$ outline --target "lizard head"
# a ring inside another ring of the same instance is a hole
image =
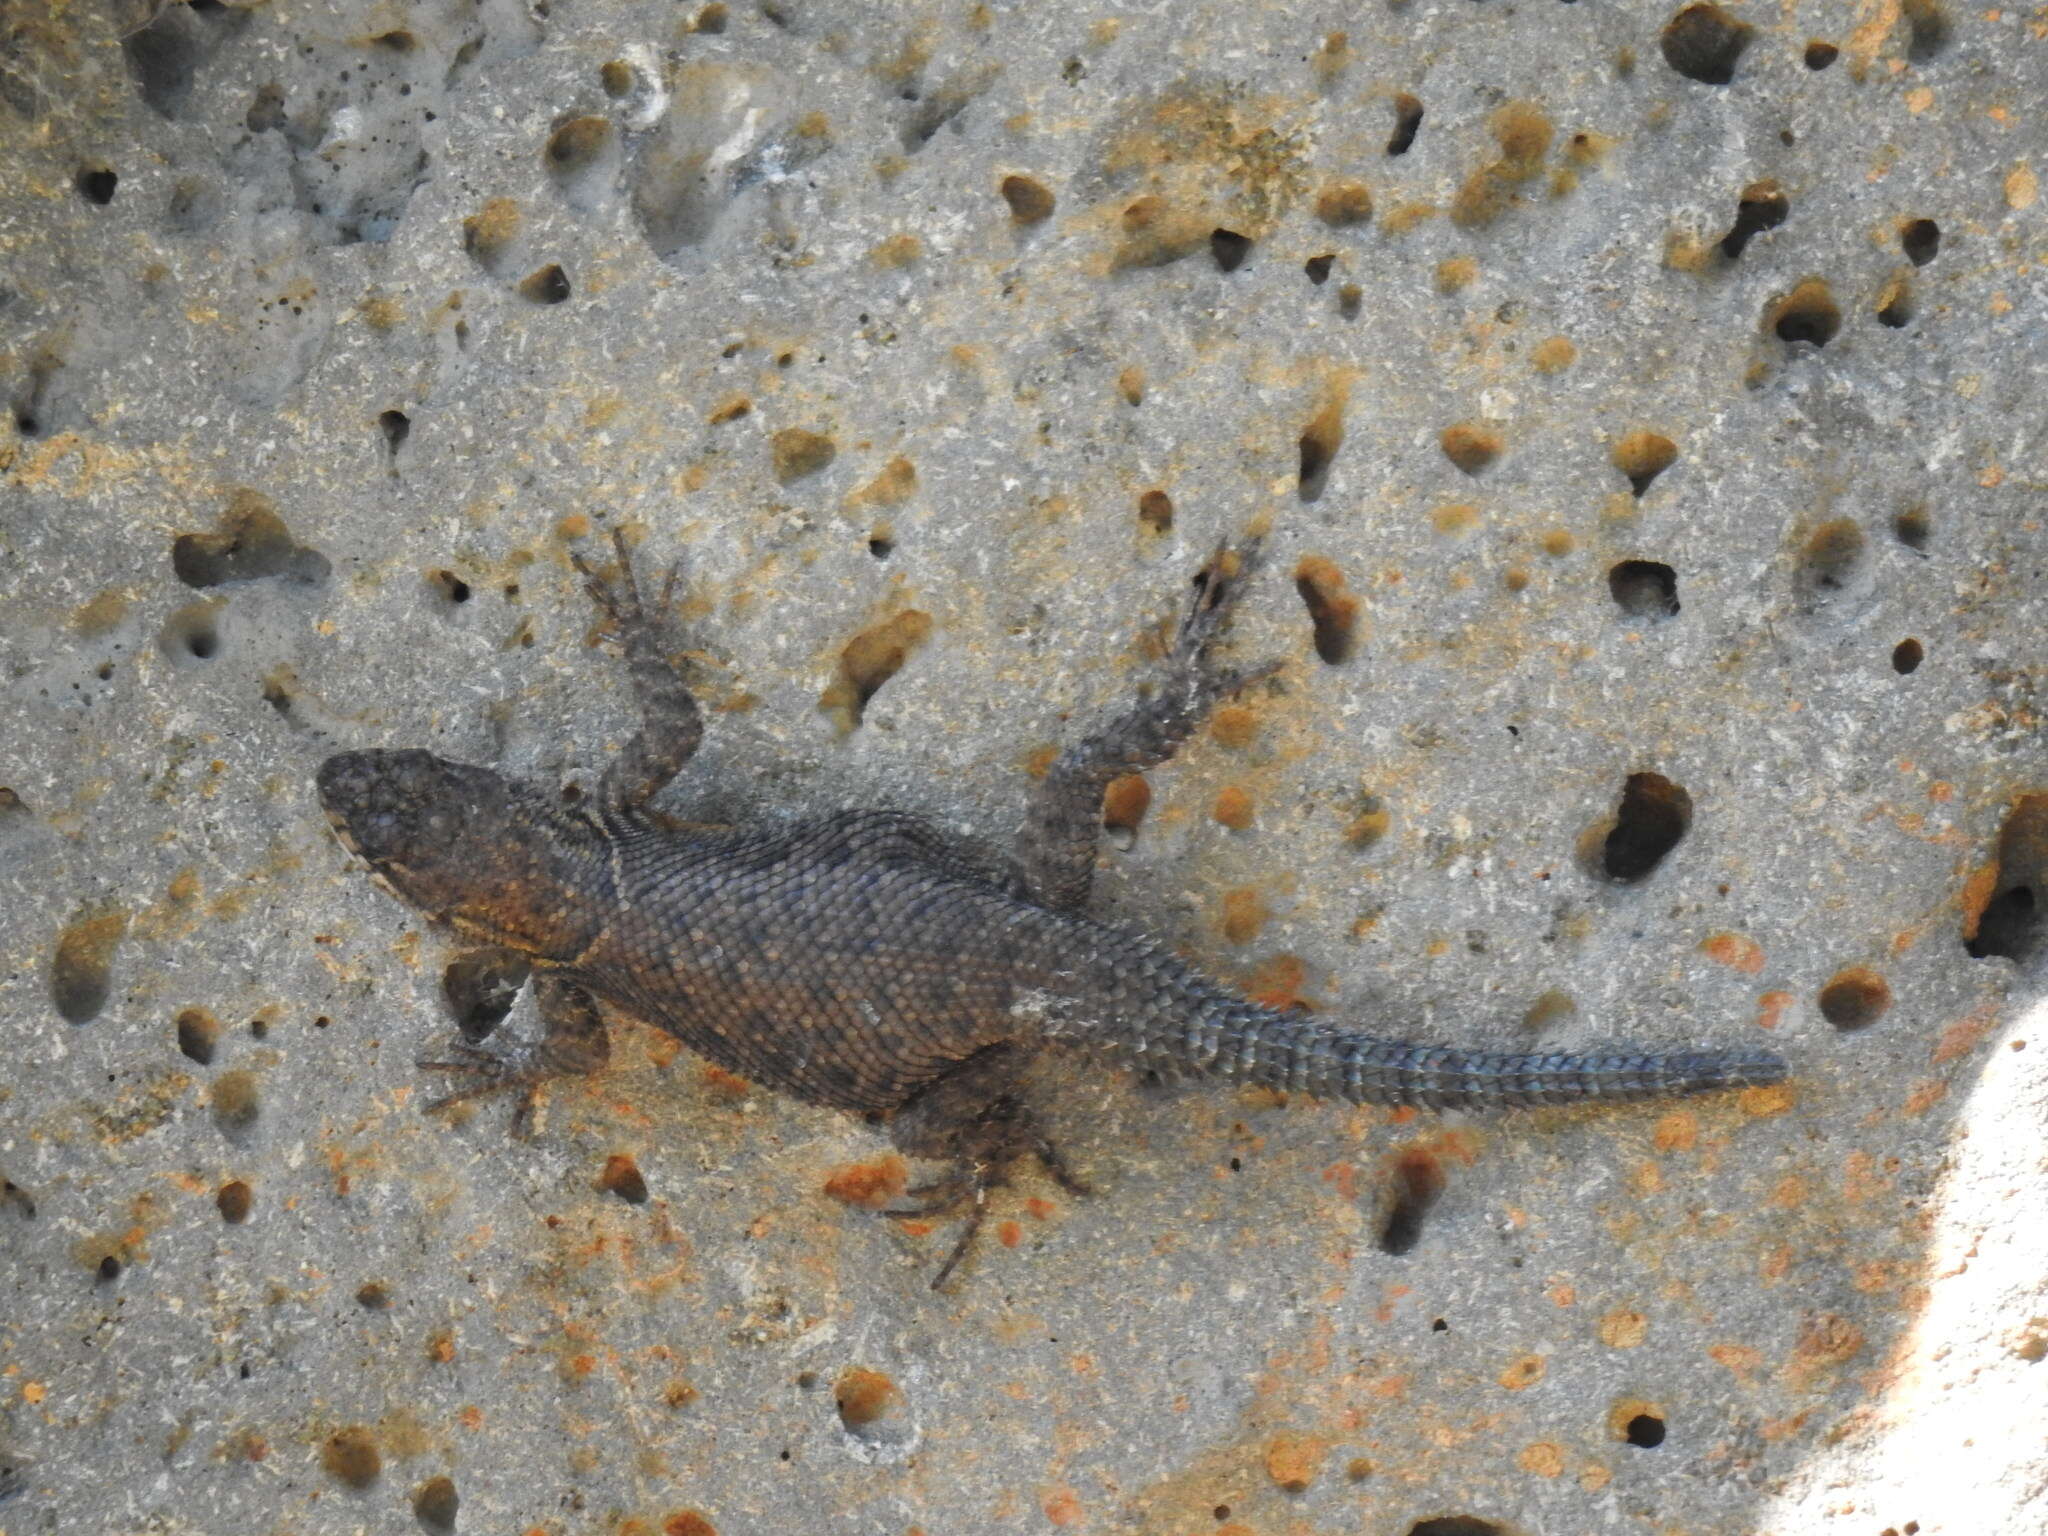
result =
[[[559,808],[533,788],[488,769],[450,761],[422,749],[346,752],[328,758],[316,773],[319,798],[339,842],[368,866],[375,880],[408,904],[466,937],[556,959],[573,958],[593,937],[609,898],[610,878],[601,832],[585,818]]]

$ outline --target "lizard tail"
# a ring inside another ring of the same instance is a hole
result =
[[[1230,997],[1215,998],[1178,1039],[1149,1041],[1146,1056],[1164,1056],[1181,1066],[1243,1082],[1358,1103],[1449,1108],[1491,1108],[1654,1099],[1781,1082],[1786,1076],[1786,1064],[1775,1054],[1759,1049],[1697,1050],[1660,1054],[1638,1052],[1514,1054],[1470,1051],[1378,1038]]]

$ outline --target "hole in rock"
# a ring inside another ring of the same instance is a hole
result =
[[[1738,60],[1753,35],[1753,29],[1714,3],[1699,3],[1684,7],[1669,20],[1660,35],[1660,48],[1665,61],[1674,71],[1697,82],[1722,86],[1732,82]]]
[[[1891,1004],[1891,993],[1887,982],[1879,973],[1863,967],[1849,967],[1838,972],[1820,990],[1818,1004],[1823,1017],[1839,1031],[1849,1032],[1866,1028],[1884,1014]]]
[[[1418,1149],[1405,1152],[1395,1159],[1392,1171],[1392,1199],[1378,1238],[1379,1250],[1390,1255],[1404,1255],[1412,1251],[1420,1239],[1424,1217],[1442,1194],[1446,1182],[1441,1164],[1433,1155]]]
[[[1623,614],[1636,618],[1660,619],[1674,616],[1680,611],[1675,570],[1666,563],[1644,560],[1626,560],[1618,563],[1609,569],[1608,582],[1613,601]]]
[[[1664,776],[1651,772],[1639,772],[1628,776],[1610,829],[1600,841],[1596,872],[1611,882],[1631,885],[1647,878],[1688,832],[1692,816],[1692,799],[1686,790]]]

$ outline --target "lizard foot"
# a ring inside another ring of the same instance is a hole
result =
[[[659,597],[650,609],[643,601],[623,532],[615,525],[611,531],[617,562],[616,575],[601,574],[586,561],[581,551],[572,551],[570,557],[575,569],[584,579],[586,591],[623,637],[636,629],[654,629],[660,626],[661,616],[667,613],[680,575],[680,559],[669,566]]]
[[[502,1093],[519,1092],[523,1095],[511,1121],[510,1134],[523,1138],[531,1133],[537,1112],[540,1089],[551,1076],[559,1075],[544,1064],[539,1046],[515,1045],[503,1051],[489,1050],[458,1040],[448,1047],[453,1059],[416,1059],[415,1066],[422,1070],[452,1073],[470,1080],[424,1105],[424,1112],[433,1113]]]
[[[1210,655],[1211,648],[1259,565],[1262,535],[1253,533],[1235,546],[1221,544],[1193,578],[1193,593],[1184,612],[1169,653],[1170,662],[1194,695],[1207,702],[1229,697],[1253,683],[1279,672],[1282,664],[1276,661],[1245,669],[1219,668]]]
[[[905,1191],[907,1198],[916,1203],[885,1208],[882,1215],[901,1218],[944,1216],[968,1205],[964,1229],[930,1283],[932,1290],[941,1290],[974,1245],[986,1217],[990,1191],[1007,1185],[1012,1165],[1026,1157],[1036,1157],[1058,1186],[1077,1196],[1093,1193],[1089,1186],[1078,1178],[1020,1100],[1006,1095],[986,1105],[972,1122],[960,1128],[954,1141],[954,1166],[938,1178]]]

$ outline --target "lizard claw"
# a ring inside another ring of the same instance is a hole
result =
[[[570,551],[571,566],[583,577],[586,591],[607,619],[619,630],[654,624],[669,608],[683,572],[680,556],[666,570],[660,593],[651,609],[643,600],[623,531],[615,525],[610,531],[617,561],[616,574],[602,573],[592,566],[581,550]]]
[[[416,1058],[416,1069],[446,1072],[469,1077],[470,1081],[423,1105],[423,1113],[434,1113],[505,1092],[524,1090],[524,1096],[512,1119],[511,1134],[522,1137],[530,1132],[537,1113],[539,1089],[550,1074],[539,1068],[533,1047],[518,1047],[508,1052],[493,1052],[458,1040],[448,1047],[455,1060]]]
[[[1222,542],[1193,579],[1194,591],[1179,626],[1171,652],[1175,660],[1186,666],[1200,663],[1241,597],[1249,579],[1258,566],[1262,537],[1253,533],[1234,547]]]

